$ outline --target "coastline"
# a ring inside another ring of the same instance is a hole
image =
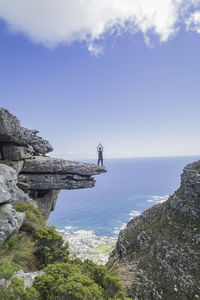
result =
[[[116,241],[117,241],[117,237],[115,237],[97,236],[93,231],[90,231],[80,230],[72,232],[63,230],[57,230],[63,237],[64,241],[68,243],[69,245],[70,254],[71,258],[75,258],[77,257],[81,259],[83,261],[87,259],[89,259],[96,263],[100,265],[104,265],[108,262],[109,255],[115,247]]]

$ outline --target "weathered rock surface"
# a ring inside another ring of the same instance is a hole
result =
[[[28,145],[33,147],[35,154],[44,154],[52,151],[53,149],[49,142],[45,140],[38,136],[37,135],[37,131],[33,130],[30,130],[25,128],[20,125],[20,121],[13,115],[3,108],[1,108],[0,111],[0,143],[5,143],[6,142],[11,143],[15,142],[14,143],[19,146],[26,146]]]
[[[60,191],[58,190],[36,190],[32,190],[30,193],[30,197],[31,197],[35,200],[40,211],[45,221],[46,220],[47,220],[51,211],[53,211],[55,207],[58,195]]]
[[[9,203],[5,205],[1,205],[0,208],[0,243],[4,242],[9,236],[17,232],[20,228],[25,218],[25,214],[24,213],[16,212]]]
[[[21,201],[30,203],[34,204],[34,203],[33,199],[32,199],[20,189],[17,186],[18,180],[16,171],[12,168],[4,164],[0,164],[0,177],[4,183],[2,183],[2,186],[3,190],[0,190],[2,195],[3,195],[5,191],[7,195],[7,199],[9,197],[8,194],[10,195],[10,199],[8,199],[5,201],[4,202],[16,203]]]
[[[3,176],[0,176],[0,204],[5,203],[7,203],[11,201],[11,194],[10,194],[6,185],[4,181],[4,180]]]
[[[154,299],[174,300],[199,299],[200,297],[200,212],[200,161],[185,167],[181,179],[181,186],[166,202],[157,205],[130,221],[125,229],[121,231],[114,251],[109,259],[109,267],[118,271],[121,277],[130,297],[146,300]]]
[[[92,175],[96,175],[106,171],[104,167],[100,167],[94,164],[83,163],[79,162],[68,161],[61,159],[38,156],[33,158],[30,160],[25,160],[22,170],[18,177],[19,182],[23,182],[29,186],[31,190],[47,190],[74,189],[89,188],[94,187],[95,181]]]
[[[2,155],[6,161],[7,160],[20,161],[20,160],[27,159],[32,157],[34,152],[32,147],[30,146],[25,147],[23,146],[17,146],[9,144],[4,144],[6,145],[2,145]]]
[[[24,284],[25,288],[31,286],[32,286],[34,280],[36,276],[39,276],[44,274],[45,273],[41,271],[35,272],[26,273],[22,270],[18,271],[13,275],[16,276],[24,281]]]
[[[82,163],[47,157],[42,155],[53,150],[50,144],[45,140],[37,136],[38,131],[27,129],[21,126],[19,120],[5,109],[0,108],[0,177],[4,176],[4,182],[0,182],[0,188],[3,188],[0,198],[0,202],[8,202],[15,203],[20,201],[29,202],[38,206],[45,220],[47,219],[51,211],[54,209],[57,197],[60,189],[72,189],[89,188],[94,187],[95,181],[92,175],[96,175],[106,171],[104,168],[93,164]],[[7,192],[3,192],[7,186]]]
[[[96,181],[92,178],[87,178],[83,177],[78,179],[74,179],[74,176],[70,174],[40,174],[36,175],[30,174],[20,174],[19,177],[20,182],[24,182],[25,183],[29,186],[31,190],[53,190],[70,189],[74,189],[89,188],[94,187]]]
[[[33,174],[34,173],[38,174],[43,173],[67,174],[80,175],[86,176],[97,175],[103,172],[106,172],[105,168],[94,164],[88,163],[84,163],[72,161],[68,161],[63,159],[54,158],[39,156],[35,156],[37,157],[34,157],[30,160],[25,160],[24,167],[23,165],[22,173],[29,173]]]

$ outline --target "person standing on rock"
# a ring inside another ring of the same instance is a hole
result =
[[[98,159],[98,166],[101,162],[101,166],[103,166],[103,147],[100,142],[98,146],[97,145]]]

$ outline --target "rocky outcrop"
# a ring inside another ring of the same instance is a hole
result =
[[[49,190],[56,189],[54,190],[67,189],[72,189],[89,188],[94,186],[95,181],[92,175],[96,175],[102,173],[100,172],[105,172],[105,169],[94,164],[83,163],[63,160],[64,159],[50,158],[41,156],[37,156],[32,158],[31,160],[25,160],[22,170],[18,177],[20,182],[22,182],[28,185],[30,190]]]
[[[11,145],[23,146],[27,147],[32,146],[33,150],[34,150],[34,154],[44,154],[53,151],[53,149],[49,142],[45,140],[38,136],[37,135],[38,131],[36,130],[30,130],[21,126],[19,120],[13,115],[3,108],[1,108],[0,111],[0,141],[3,145],[3,149],[6,143],[9,145],[11,142]],[[26,153],[26,149],[24,149],[25,154]]]
[[[49,142],[36,135],[39,131],[26,129],[20,125],[20,121],[6,110],[2,108],[0,110],[0,242],[2,242],[10,235],[19,229],[23,222],[24,215],[17,213],[11,206],[20,201],[32,203],[39,208],[44,219],[47,220],[50,213],[54,208],[56,203],[57,197],[60,189],[70,189],[89,188],[94,187],[95,183],[93,176],[106,171],[103,167],[92,164],[68,161],[47,157],[45,154],[53,150]]]
[[[16,171],[12,168],[4,164],[0,164],[0,243],[4,242],[9,236],[17,232],[21,226],[24,220],[25,216],[23,213],[16,212],[12,206],[14,204],[21,201],[31,203],[35,205],[35,202],[17,186],[17,175]]]
[[[0,203],[13,203],[13,204],[21,201],[30,203],[34,204],[34,200],[32,199],[26,194],[17,186],[18,182],[17,173],[14,169],[4,164],[0,164],[0,172],[1,194],[0,199],[2,199]]]
[[[22,225],[25,218],[25,214],[20,212],[16,212],[12,207],[10,204],[0,205],[0,243],[4,242],[9,236],[15,233],[19,230]]]
[[[119,273],[130,297],[134,299],[153,300],[161,299],[168,300],[172,300],[200,299],[200,199],[200,161],[185,166],[181,179],[181,186],[166,202],[157,205],[149,209],[139,216],[129,221],[126,228],[120,232],[116,247],[114,251],[110,257],[108,266]]]

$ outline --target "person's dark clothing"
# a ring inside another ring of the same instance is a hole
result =
[[[103,156],[102,158],[98,158],[98,166],[101,162],[101,166],[103,166]]]
[[[103,165],[103,151],[99,149],[98,152],[98,162],[97,162],[99,166],[100,162],[102,167]]]

